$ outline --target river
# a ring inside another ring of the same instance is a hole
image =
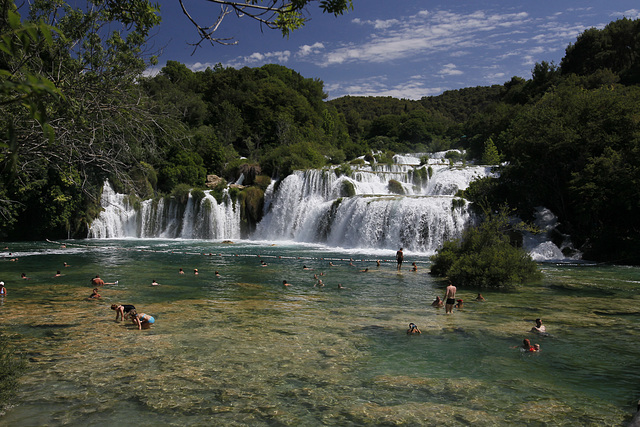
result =
[[[93,239],[56,242],[11,242],[0,263],[0,279],[5,282],[9,295],[0,300],[0,328],[30,362],[14,404],[0,418],[0,426],[74,425],[274,425],[624,425],[633,415],[640,392],[640,268],[582,263],[542,263],[543,281],[510,291],[482,290],[486,302],[475,302],[477,290],[460,288],[457,295],[464,300],[464,308],[450,315],[430,306],[436,295],[444,295],[444,282],[429,275],[429,257],[407,251],[402,271],[395,269],[394,251],[345,249],[290,242],[135,239]],[[112,303],[128,303],[157,318],[151,329],[139,331],[129,322],[115,322]],[[87,301],[95,274],[118,285],[104,285],[99,300]],[[525,337],[542,346],[540,353],[526,354],[516,349]],[[550,335],[542,337],[529,332],[536,318],[542,318]],[[405,332],[410,322],[415,322],[423,334],[408,336]],[[314,274],[324,281],[325,287],[315,287]],[[410,272],[410,263],[415,261],[419,270]]]

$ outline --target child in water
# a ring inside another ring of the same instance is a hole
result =
[[[407,334],[410,335],[417,334],[421,334],[421,332],[417,326],[413,323],[410,323],[409,325],[409,329],[407,330]]]

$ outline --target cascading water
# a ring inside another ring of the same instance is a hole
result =
[[[418,157],[406,155],[395,159],[408,164],[360,166],[348,176],[337,177],[334,169],[296,171],[281,182],[277,191],[266,192],[265,215],[258,225],[253,237],[257,239],[274,240],[291,240],[303,242],[318,242],[348,248],[379,248],[396,249],[400,246],[412,251],[433,253],[447,240],[459,236],[472,219],[465,202],[454,206],[453,199],[458,190],[466,189],[472,180],[491,175],[491,168],[482,166],[445,165],[437,159],[419,168],[420,161]],[[402,191],[391,189],[390,180],[397,181]],[[393,192],[405,193],[400,195]]]
[[[105,182],[101,203],[103,210],[98,218],[92,222],[89,231],[89,237],[98,238],[121,238],[125,237],[152,238],[156,237],[165,238],[206,239],[240,238],[240,214],[226,192],[224,196],[224,201],[220,204],[207,190],[202,199],[197,199],[190,193],[186,206],[173,199],[146,200],[141,202],[138,208],[130,203],[129,197],[115,192],[109,182]]]
[[[117,238],[128,237],[151,238],[236,239],[243,237],[259,240],[289,240],[349,248],[396,249],[401,246],[410,251],[433,253],[448,239],[458,237],[473,219],[465,201],[454,197],[457,191],[466,189],[472,180],[491,175],[491,167],[449,163],[444,157],[444,153],[431,153],[427,164],[420,166],[422,154],[396,156],[394,165],[366,164],[354,166],[349,174],[338,176],[333,168],[317,170],[296,171],[277,184],[273,182],[265,192],[264,215],[250,236],[241,236],[241,214],[226,193],[221,204],[207,191],[201,200],[190,195],[185,205],[173,199],[145,200],[134,206],[127,196],[115,193],[109,183],[105,183],[102,200],[103,213],[90,225],[89,238]]]

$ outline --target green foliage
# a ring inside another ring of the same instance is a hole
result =
[[[206,170],[203,165],[203,160],[197,153],[193,152],[181,151],[175,150],[173,155],[170,159],[170,163],[161,168],[158,175],[158,186],[163,191],[169,191],[179,184],[184,184],[191,187],[203,185],[206,179]]]
[[[358,159],[354,159],[349,162],[350,165],[360,166],[364,166],[365,164],[365,160],[361,158],[356,158]]]
[[[178,201],[181,204],[186,205],[191,191],[191,187],[186,184],[177,184],[173,189],[171,193],[171,197]]]
[[[561,65],[562,74],[567,75],[573,73],[580,75],[590,75],[600,70],[609,70],[618,75],[622,84],[640,84],[640,59],[637,53],[640,52],[640,19],[632,20],[627,18],[623,18],[610,23],[602,29],[591,28],[584,31],[578,38],[575,44],[571,44],[567,47],[565,56],[562,60]]]
[[[271,183],[271,179],[269,176],[263,175],[257,175],[255,179],[254,184],[263,191],[264,191],[268,188]]]
[[[14,347],[9,340],[4,334],[0,334],[0,410],[14,398],[15,392],[19,384],[19,378],[27,370],[27,362],[21,355],[17,353]]]
[[[352,172],[351,168],[349,164],[342,164],[334,169],[334,173],[335,173],[337,177],[343,176],[350,176]]]
[[[259,187],[251,186],[240,191],[237,197],[240,204],[241,219],[244,225],[247,229],[244,231],[249,231],[255,228],[255,226],[260,220],[262,216],[264,201],[264,193]]]
[[[341,186],[340,196],[343,197],[352,197],[356,195],[356,190],[354,185],[351,181],[345,180],[343,180]]]
[[[478,227],[469,227],[463,234],[462,238],[447,242],[443,246],[432,258],[431,274],[439,276],[446,276],[459,287],[490,287],[495,288],[515,286],[527,282],[539,279],[541,275],[536,264],[524,250],[511,245],[508,233],[512,230],[506,208],[496,213],[488,214]]]
[[[404,195],[405,191],[402,185],[399,181],[391,179],[388,183],[388,188],[391,193],[399,194],[400,195]]]
[[[426,167],[416,167],[413,171],[413,180],[414,184],[420,187],[421,186],[426,185],[430,177],[428,170]]]
[[[420,166],[427,165],[428,165],[430,159],[428,155],[424,155],[420,157]]]
[[[492,139],[490,138],[485,141],[485,147],[482,156],[481,160],[482,164],[489,165],[496,165],[500,163],[501,157]]]

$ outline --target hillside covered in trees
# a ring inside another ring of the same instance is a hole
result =
[[[207,175],[215,174],[232,183],[243,171],[255,193],[236,194],[256,206],[269,179],[286,177],[292,170],[344,164],[359,156],[377,154],[378,161],[388,161],[394,152],[425,152],[458,148],[467,151],[467,160],[490,163],[504,162],[498,178],[478,181],[463,196],[486,207],[508,204],[526,219],[536,206],[545,206],[558,215],[562,227],[588,259],[640,264],[640,210],[638,193],[640,172],[640,20],[619,19],[600,30],[588,29],[570,46],[560,64],[536,63],[529,80],[515,77],[501,85],[460,89],[415,101],[382,97],[348,97],[327,101],[322,82],[278,65],[236,69],[219,66],[197,73],[171,60],[156,77],[141,77],[153,57],[145,57],[143,46],[157,20],[154,8],[146,1],[133,1],[128,9],[113,7],[120,2],[105,2],[91,14],[49,2],[34,2],[28,17],[19,17],[12,2],[5,2],[0,28],[2,134],[0,144],[0,236],[10,239],[32,239],[86,236],[86,224],[98,214],[101,186],[107,178],[121,191],[143,198],[177,195],[189,188],[203,189]],[[129,30],[121,33],[112,30],[119,25]],[[260,213],[252,212],[254,222]]]

